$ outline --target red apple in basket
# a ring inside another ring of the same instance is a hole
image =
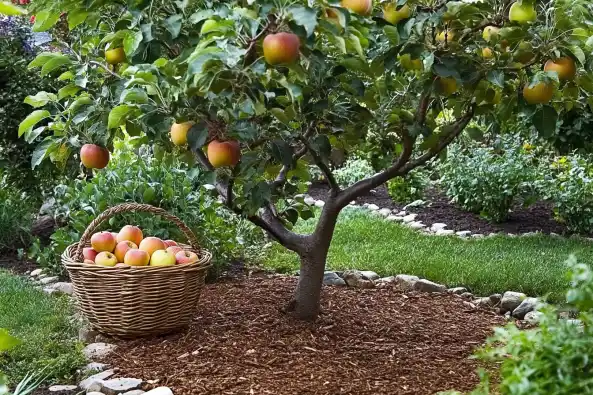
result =
[[[92,248],[88,247],[83,249],[83,256],[85,261],[88,260],[89,260],[94,263],[96,257],[98,253],[97,251]]]
[[[87,259],[85,259],[84,262],[86,264],[90,264],[94,265],[95,263],[94,261]]]
[[[167,247],[178,246],[178,243],[176,241],[172,240],[167,240],[163,241],[164,243]]]
[[[132,249],[138,249],[138,246],[134,243],[130,241],[120,241],[116,246],[114,251],[114,255],[115,255],[119,263],[120,263],[124,262],[124,258],[127,252]]]
[[[184,250],[181,247],[177,246],[171,246],[167,248],[166,251],[172,253],[174,255],[175,255],[179,252]]]
[[[117,242],[128,241],[132,242],[138,246],[142,242],[143,238],[143,234],[140,228],[135,226],[129,225],[125,225],[120,231],[117,235]]]
[[[175,257],[178,265],[179,264],[188,264],[193,263],[198,261],[198,255],[193,252],[184,250],[179,252],[175,255]]]
[[[145,251],[137,249],[131,249],[125,254],[124,261],[124,265],[135,266],[148,266],[150,259],[150,255]]]
[[[91,244],[93,249],[98,252],[112,252],[115,248],[116,244],[116,240],[111,232],[100,232],[92,235],[91,240]]]
[[[110,252],[104,251],[98,254],[95,260],[95,262],[97,265],[109,267],[113,267],[118,263],[116,258],[115,255]]]
[[[151,256],[153,255],[155,251],[160,250],[164,250],[167,248],[166,247],[162,240],[156,237],[148,237],[144,239],[143,239],[139,245],[139,249],[145,251]]]

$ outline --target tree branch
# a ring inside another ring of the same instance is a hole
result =
[[[276,19],[274,15],[269,15],[267,24],[264,27],[258,34],[249,40],[249,44],[246,50],[244,57],[244,65],[251,64],[250,60],[253,56],[255,52],[257,41],[265,34],[274,27],[276,26]]]
[[[328,166],[318,154],[311,146],[305,137],[301,137],[302,142],[306,148],[307,151],[309,151],[315,163],[320,169],[322,171],[330,186],[331,192],[331,196],[336,196],[341,190],[332,172]]]
[[[95,61],[90,61],[89,63],[100,67],[107,71],[110,74],[115,77],[119,79],[123,79],[123,77],[109,69],[107,66],[99,62]]]

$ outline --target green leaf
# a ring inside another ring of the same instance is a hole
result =
[[[282,140],[276,140],[272,142],[272,156],[279,162],[288,167],[292,167],[292,161],[293,151],[290,145],[286,142]]]
[[[293,19],[296,24],[304,27],[306,31],[308,36],[311,36],[314,32],[317,25],[317,15],[316,11],[310,8],[302,6],[294,6],[289,9]]]
[[[33,96],[27,96],[24,101],[24,103],[28,104],[35,108],[41,107],[45,106],[48,102],[53,101],[57,101],[57,98],[55,94],[49,93],[44,91],[42,91]]]
[[[57,53],[45,52],[43,52],[38,55],[37,55],[35,59],[29,63],[28,67],[29,69],[37,67],[41,67],[51,59],[57,56],[61,56]]]
[[[61,81],[71,80],[75,78],[75,74],[71,71],[67,71],[63,73],[57,78],[60,82]]]
[[[582,65],[585,65],[586,61],[586,56],[585,54],[581,48],[577,46],[571,46],[569,49],[572,53]]]
[[[346,44],[346,43],[343,37],[335,35],[328,35],[327,38],[330,42],[338,48],[341,52],[345,54],[347,53]]]
[[[41,76],[45,76],[55,70],[64,65],[71,64],[71,61],[69,57],[65,55],[58,55],[53,57],[42,66],[41,71]]]
[[[187,138],[190,149],[194,151],[197,151],[201,149],[207,141],[209,134],[208,128],[206,123],[202,121],[192,126],[188,132]]]
[[[129,103],[144,104],[148,103],[149,99],[147,93],[143,89],[137,88],[132,88],[122,91],[120,98],[120,103]]]
[[[360,41],[360,40],[356,35],[352,34],[350,34],[346,41],[346,44],[347,48],[354,50],[360,57],[364,59],[365,57]]]
[[[11,4],[10,2],[4,1],[0,1],[0,15],[14,16],[23,15],[27,13],[28,12],[24,9],[15,5]],[[1,349],[0,347],[0,351],[2,351]]]
[[[487,73],[486,79],[494,85],[504,88],[504,74],[502,71],[498,70],[492,70]]]
[[[20,123],[18,132],[18,136],[21,137],[25,133],[31,131],[34,126],[42,120],[47,118],[51,116],[50,112],[46,110],[36,110],[30,114]]]
[[[7,330],[3,329],[0,329],[0,352],[3,352],[8,350],[22,343],[20,340],[10,335]]]
[[[558,115],[556,111],[553,107],[548,105],[545,105],[540,108],[533,114],[532,119],[533,124],[541,136],[545,138],[549,138],[554,134],[556,130],[556,126]]]
[[[24,134],[24,138],[26,142],[30,144],[31,143],[40,135],[45,131],[47,127],[45,126],[41,126],[31,131]]]
[[[113,108],[110,112],[108,118],[108,128],[111,129],[119,127],[124,124],[127,118],[130,114],[136,110],[136,107],[132,106],[124,105],[120,105]]]
[[[290,122],[289,118],[286,115],[283,109],[279,108],[271,108],[269,111],[281,122],[286,125]]]
[[[478,141],[482,141],[484,138],[483,132],[480,128],[476,127],[467,127],[466,131],[469,137],[473,140]]]
[[[174,39],[178,37],[180,33],[182,25],[183,16],[178,14],[177,15],[173,15],[164,20],[165,28],[168,30],[172,37]]]
[[[127,31],[123,39],[123,46],[126,56],[131,57],[135,53],[143,39],[142,31]]]
[[[33,169],[39,165],[43,160],[46,156],[50,147],[53,145],[53,141],[50,139],[46,140],[45,140],[36,147],[32,154],[31,159],[31,165]]]
[[[79,25],[85,21],[89,14],[89,12],[83,9],[77,9],[72,11],[67,14],[69,31],[70,30],[72,30]]]
[[[214,15],[214,10],[208,9],[206,10],[202,10],[195,12],[197,13],[192,14],[189,20],[191,24],[196,24],[204,20],[209,18]]]
[[[316,151],[324,158],[329,158],[329,157],[331,153],[331,144],[327,135],[321,134],[315,137],[312,142],[312,145],[315,150]]]
[[[58,97],[60,100],[66,97],[74,96],[74,95],[78,93],[81,89],[80,87],[73,84],[69,84],[59,89],[58,93]]]
[[[44,32],[50,29],[56,24],[60,17],[60,13],[58,12],[54,13],[50,13],[50,11],[44,10],[35,15],[36,17],[33,29],[34,32]]]
[[[388,39],[390,43],[394,46],[395,46],[399,45],[400,41],[400,36],[398,30],[395,26],[388,25],[384,27],[384,32]]]

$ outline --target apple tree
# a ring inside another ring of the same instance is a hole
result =
[[[64,82],[59,92],[40,92],[26,100],[37,109],[22,122],[19,133],[26,138],[41,137],[34,164],[46,159],[58,160],[90,144],[111,150],[114,137],[124,134],[143,135],[158,151],[173,149],[214,180],[216,190],[230,211],[245,217],[301,258],[300,279],[286,310],[303,320],[317,317],[325,263],[339,213],[351,201],[390,180],[444,155],[448,145],[464,132],[475,136],[479,131],[466,125],[472,120],[496,132],[499,124],[513,115],[522,114],[544,138],[555,133],[558,116],[565,110],[593,106],[593,79],[591,75],[592,14],[589,0],[486,0],[482,1],[408,0],[373,1],[251,0],[34,0],[35,30],[49,30],[65,11],[71,32],[62,53],[42,53],[28,66]],[[388,165],[371,177],[345,187],[335,181],[330,155],[335,148],[353,152],[364,146]],[[291,230],[297,219],[313,217],[314,211],[295,195],[305,190],[311,163],[319,168],[331,189],[313,234],[297,234]]]

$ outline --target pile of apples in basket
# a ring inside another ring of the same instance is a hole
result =
[[[83,249],[84,263],[108,267],[151,266],[172,266],[178,264],[190,264],[199,260],[198,255],[179,246],[177,242],[172,240],[162,240],[156,237],[143,237],[142,231],[138,226],[126,225],[117,233],[105,231],[93,234],[91,238],[91,246]]]

